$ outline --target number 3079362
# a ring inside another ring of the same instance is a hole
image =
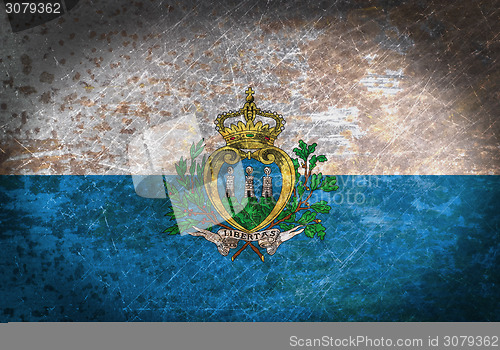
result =
[[[40,3],[42,2],[37,3],[33,2],[19,3],[15,3],[6,3],[6,12],[9,14],[13,13],[14,14],[26,13],[37,14],[61,14],[61,3]]]

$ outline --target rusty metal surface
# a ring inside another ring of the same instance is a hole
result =
[[[123,1],[95,1],[85,0],[60,18],[35,28],[13,34],[2,5],[0,19],[0,174],[131,174],[128,147],[133,140],[154,128],[168,128],[170,121],[185,115],[194,115],[209,152],[225,144],[212,123],[219,112],[242,107],[246,87],[253,86],[258,107],[279,112],[287,119],[287,128],[276,143],[288,152],[302,139],[315,143],[330,160],[322,172],[332,174],[500,174],[498,62],[499,44],[499,7],[497,1],[350,1],[319,2],[215,1],[211,2]],[[171,147],[184,135],[178,131]]]

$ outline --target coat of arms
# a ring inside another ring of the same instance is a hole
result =
[[[285,152],[274,145],[275,140],[284,129],[285,119],[277,113],[258,109],[254,101],[254,92],[250,86],[246,92],[246,101],[241,109],[220,114],[215,121],[216,129],[224,138],[226,145],[218,149],[209,156],[200,157],[204,147],[203,140],[191,146],[189,160],[181,158],[176,165],[177,177],[175,183],[165,182],[173,210],[165,215],[178,221],[163,232],[170,234],[188,233],[193,236],[201,236],[215,244],[222,255],[227,256],[231,249],[237,249],[242,241],[241,247],[232,256],[232,261],[249,246],[264,262],[262,249],[272,256],[282,243],[303,232],[310,238],[317,236],[323,240],[327,231],[317,214],[328,214],[331,208],[325,200],[318,200],[314,193],[337,191],[336,177],[313,172],[317,164],[328,159],[323,155],[315,155],[316,143],[308,145],[300,139],[299,147],[292,150],[298,158],[292,158]],[[267,121],[274,121],[274,126],[269,125]],[[224,123],[234,121],[228,126]]]

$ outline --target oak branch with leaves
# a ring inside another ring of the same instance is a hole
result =
[[[312,238],[316,235],[323,241],[326,233],[326,229],[317,216],[318,213],[327,214],[330,212],[331,208],[326,201],[322,200],[315,203],[311,203],[311,197],[316,190],[327,192],[335,191],[339,188],[336,184],[336,176],[323,176],[322,173],[315,174],[313,171],[316,167],[318,162],[327,162],[326,155],[314,155],[317,144],[307,145],[303,140],[299,140],[299,148],[294,148],[293,151],[299,158],[292,159],[294,166],[296,183],[291,197],[286,207],[268,228],[278,226],[283,230],[289,230],[298,225],[306,226],[304,232],[306,236]]]

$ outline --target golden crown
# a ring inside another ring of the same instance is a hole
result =
[[[275,112],[265,111],[261,111],[254,102],[254,92],[250,86],[246,92],[246,104],[238,111],[230,111],[218,115],[215,121],[216,129],[224,138],[227,145],[242,149],[252,149],[263,148],[269,145],[273,145],[276,138],[284,129],[285,121],[282,116]],[[245,125],[241,120],[237,124],[233,124],[229,127],[225,127],[224,123],[228,118],[244,116],[246,123]],[[268,124],[263,125],[262,121],[255,122],[256,116],[271,118],[275,120],[276,124],[273,128]]]

